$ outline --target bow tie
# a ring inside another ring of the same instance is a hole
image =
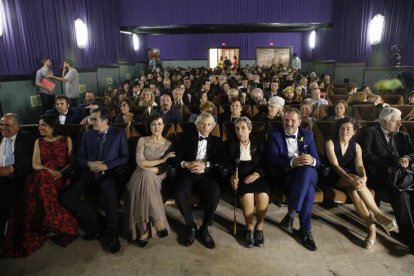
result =
[[[199,141],[207,140],[207,137],[205,137],[199,136]]]
[[[288,138],[292,139],[296,139],[296,136],[295,135],[291,135],[285,134],[285,138],[290,139]]]

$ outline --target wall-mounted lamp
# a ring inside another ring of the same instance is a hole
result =
[[[139,49],[139,39],[137,34],[133,34],[132,36],[133,42],[133,47],[135,51],[138,51]]]
[[[86,24],[84,23],[82,19],[79,18],[74,21],[75,26],[75,30],[76,36],[77,46],[82,49],[85,49],[88,42],[88,33]]]
[[[5,15],[3,7],[3,0],[0,0],[0,37],[2,37],[3,33],[3,21],[5,17]]]
[[[314,30],[310,33],[309,38],[309,45],[310,49],[314,49],[315,48],[316,40],[316,33]]]
[[[370,22],[368,33],[370,40],[371,45],[376,45],[380,43],[381,42],[384,26],[384,16],[378,13],[378,14],[375,15]]]

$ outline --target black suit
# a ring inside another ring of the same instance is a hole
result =
[[[409,136],[401,132],[396,133],[393,138],[395,142],[393,146],[388,146],[385,135],[380,126],[363,129],[360,136],[360,142],[363,152],[363,157],[368,179],[368,185],[371,185],[374,189],[384,191],[390,195],[391,205],[394,210],[398,225],[400,235],[414,251],[414,225],[413,221],[414,203],[414,192],[399,191],[392,186],[392,181],[387,171],[389,167],[396,167],[399,158],[405,155],[409,159],[411,164],[414,160],[414,147]]]
[[[204,205],[204,212],[203,223],[205,226],[210,225],[219,201],[220,195],[220,188],[218,182],[214,179],[212,167],[216,167],[218,164],[222,164],[222,158],[223,154],[220,139],[209,134],[207,141],[206,157],[204,161],[210,162],[211,167],[206,169],[204,173],[200,174],[191,173],[189,170],[178,165],[179,169],[179,178],[176,183],[175,192],[175,199],[180,210],[184,217],[187,226],[192,226],[194,222],[191,211],[191,206],[187,199],[195,192],[200,195]],[[175,163],[180,164],[183,162],[191,162],[196,160],[199,142],[199,136],[197,131],[192,133],[185,133],[183,137],[175,150],[176,154]]]
[[[79,124],[82,119],[82,117],[81,113],[77,110],[73,108],[69,108],[67,113],[66,116],[65,124]],[[59,113],[56,108],[49,110],[44,114],[50,115],[54,115],[58,117],[59,117]]]
[[[5,225],[21,191],[23,190],[26,178],[32,169],[32,159],[35,135],[19,132],[16,137],[14,148],[14,159],[15,163],[13,164],[14,172],[8,176],[0,177],[0,240],[2,239],[4,231]]]

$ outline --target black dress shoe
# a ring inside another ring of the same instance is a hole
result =
[[[317,249],[316,245],[314,241],[310,230],[305,230],[307,231],[300,231],[301,235],[301,242],[304,247],[311,251],[316,251]]]
[[[254,232],[254,244],[255,246],[262,247],[264,244],[264,237],[263,230],[257,230],[257,228]]]
[[[86,233],[80,237],[82,238],[82,239],[86,241],[90,241],[99,239],[101,236],[102,235],[98,232],[92,232],[90,233]]]
[[[158,237],[163,238],[168,236],[169,234],[168,230],[166,228],[164,229],[163,229],[159,231],[156,232]]]
[[[108,241],[105,247],[106,250],[113,254],[118,253],[120,250],[121,245],[117,234],[115,231],[110,231],[106,234],[108,235]]]
[[[138,239],[136,242],[139,246],[143,248],[143,247],[147,246],[149,242],[149,238],[148,237],[145,239]]]
[[[184,236],[183,243],[187,247],[192,245],[194,241],[195,235],[197,230],[197,226],[194,224],[191,226],[187,226],[187,228]]]
[[[247,248],[252,248],[254,246],[255,242],[254,235],[253,231],[247,231],[245,243]]]
[[[286,215],[282,220],[280,223],[280,227],[287,232],[292,235],[293,233],[293,221],[294,221],[290,216]]]
[[[214,249],[215,248],[215,244],[214,240],[208,231],[208,229],[207,227],[203,227],[201,228],[200,229],[200,234],[202,243],[208,248],[210,249]]]

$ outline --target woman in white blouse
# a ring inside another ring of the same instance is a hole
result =
[[[264,171],[262,161],[264,146],[262,142],[254,137],[249,137],[252,130],[252,124],[249,118],[245,117],[241,117],[235,121],[235,132],[238,139],[230,142],[229,151],[232,162],[232,172],[231,183],[232,187],[236,192],[240,200],[246,224],[247,231],[245,243],[248,248],[255,246],[260,247],[264,245],[263,224],[268,207],[269,199],[269,187],[264,177]],[[256,224],[253,224],[254,214],[256,212]]]

